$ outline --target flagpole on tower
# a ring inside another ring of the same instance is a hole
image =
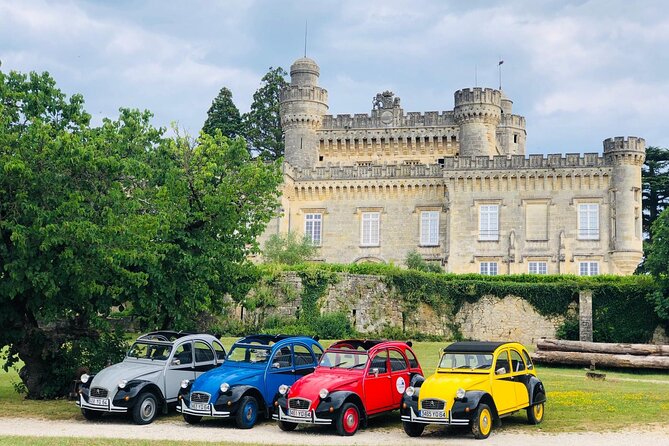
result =
[[[502,72],[501,67],[504,62],[501,58],[501,56],[500,56],[498,64],[499,78],[499,90],[503,89],[502,88]]]
[[[307,40],[308,24],[308,20],[305,20],[305,26],[304,45],[304,56],[306,59],[307,53]]]

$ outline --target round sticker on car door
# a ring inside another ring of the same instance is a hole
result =
[[[404,378],[400,376],[397,380],[396,383],[396,387],[397,391],[401,394],[403,394],[406,388],[406,384]]]

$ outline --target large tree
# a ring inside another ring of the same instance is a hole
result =
[[[19,373],[32,399],[62,394],[67,388],[78,365],[97,367],[118,355],[120,337],[111,336],[106,317],[114,306],[127,303],[148,328],[192,328],[198,311],[220,308],[224,292],[240,295],[253,272],[245,256],[256,248],[254,242],[275,209],[280,178],[277,165],[251,161],[243,141],[205,135],[193,142],[182,137],[168,138],[150,125],[151,113],[124,109],[117,120],[105,120],[101,127],[92,127],[81,96],[65,97],[48,74],[0,73],[0,308],[0,346],[9,346],[7,368],[19,359],[25,364]]]
[[[654,275],[661,291],[656,292],[653,297],[656,311],[661,318],[663,318],[669,325],[669,208],[661,212],[658,217],[651,225],[651,236],[652,241],[647,248],[646,257],[644,264],[644,269]]]
[[[653,147],[648,147],[646,151],[646,156],[642,171],[643,207],[643,232],[652,238],[652,233],[650,229],[652,224],[663,210],[669,205],[669,150],[665,148]]]
[[[287,73],[280,67],[274,68],[270,67],[269,71],[263,76],[261,86],[254,94],[250,111],[244,115],[245,132],[253,153],[266,160],[276,160],[284,156],[284,144],[279,111],[279,96],[281,89],[287,85],[286,77]]]
[[[215,136],[216,130],[220,130],[223,136],[233,139],[239,136],[243,136],[243,125],[241,115],[232,98],[232,92],[224,86],[213,101],[207,113],[207,117],[202,130],[210,136]]]

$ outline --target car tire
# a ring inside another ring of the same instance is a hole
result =
[[[529,424],[536,425],[542,422],[544,415],[544,402],[530,406],[526,409],[527,413],[527,417]]]
[[[192,425],[197,424],[201,421],[203,417],[189,414],[183,414],[184,419],[187,423]]]
[[[149,392],[145,392],[140,394],[132,410],[132,417],[134,422],[139,425],[144,425],[149,424],[154,420],[157,415],[158,409],[158,401],[155,395]]]
[[[491,409],[488,405],[482,403],[478,405],[471,423],[471,431],[476,439],[486,439],[490,435],[494,421]]]
[[[349,402],[344,404],[341,408],[336,419],[336,425],[337,433],[342,436],[351,436],[355,434],[360,425],[360,411],[357,405]]]
[[[406,434],[410,437],[418,437],[422,434],[424,430],[426,425],[422,423],[416,423],[403,421],[403,427]]]
[[[295,430],[297,426],[297,423],[288,422],[284,421],[278,421],[278,425],[281,430],[284,431],[289,432]]]
[[[89,421],[93,421],[100,420],[105,412],[81,408],[81,412],[84,418]]]
[[[255,424],[258,417],[258,401],[252,396],[246,396],[241,399],[235,418],[236,426],[241,429],[251,429]]]

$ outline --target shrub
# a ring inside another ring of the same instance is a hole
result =
[[[435,262],[429,262],[423,259],[423,257],[415,250],[411,250],[407,255],[405,260],[405,264],[407,268],[425,272],[443,273],[443,269]]]
[[[346,314],[340,312],[336,312],[320,316],[314,319],[311,325],[316,335],[323,339],[342,339],[350,337],[354,335],[354,331]]]
[[[290,232],[283,234],[275,234],[271,235],[265,244],[263,250],[264,261],[270,263],[281,263],[289,265],[297,264],[309,259],[315,255],[317,247],[312,244],[309,238],[305,236],[301,238],[294,232]]]

